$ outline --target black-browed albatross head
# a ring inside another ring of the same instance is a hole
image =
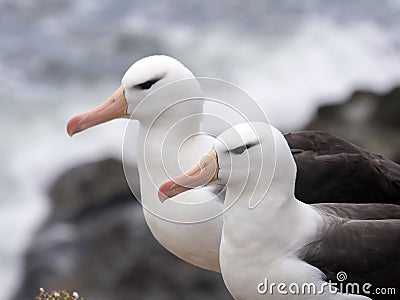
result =
[[[256,122],[238,124],[219,135],[211,151],[201,158],[200,162],[191,170],[161,185],[159,189],[159,199],[163,201],[187,190],[211,183],[211,182],[227,186],[227,191],[234,191],[238,195],[249,192],[255,197],[252,201],[258,201],[267,194],[273,198],[294,197],[294,186],[296,174],[296,166],[288,145],[282,134],[276,128],[266,123]]]
[[[183,87],[187,88],[189,84],[194,94],[199,95],[200,88],[191,71],[185,67],[182,63],[171,57],[163,55],[154,55],[136,61],[126,72],[122,79],[121,84],[113,94],[99,106],[92,110],[75,116],[67,123],[67,131],[70,136],[94,126],[104,123],[117,118],[131,118],[145,123],[146,118],[152,118],[165,109],[171,104],[171,101],[175,101],[180,95],[171,96],[171,90],[165,92],[157,97],[152,97],[148,104],[143,105],[143,100],[154,91],[172,82],[183,81],[186,79],[192,79]],[[140,103],[142,103],[141,109],[137,109]],[[183,89],[181,84],[178,89]],[[175,94],[177,89],[173,89]]]

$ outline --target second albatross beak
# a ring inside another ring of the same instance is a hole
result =
[[[208,154],[204,156],[198,164],[192,169],[186,173],[179,176],[162,184],[159,188],[158,195],[160,201],[163,202],[167,199],[175,196],[181,193],[197,187],[205,185],[218,178],[218,171],[219,169],[216,151],[213,148]]]

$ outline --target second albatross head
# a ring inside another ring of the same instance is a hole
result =
[[[159,187],[159,199],[163,201],[187,190],[211,183],[227,186],[227,194],[231,200],[236,199],[245,193],[251,196],[249,206],[255,206],[268,195],[269,198],[278,199],[282,197],[293,197],[296,172],[296,166],[288,145],[282,134],[276,128],[266,123],[256,122],[238,124],[219,135],[211,151],[202,157],[199,163],[188,172],[166,182]]]

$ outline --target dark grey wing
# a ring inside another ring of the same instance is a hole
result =
[[[292,150],[292,153],[298,168],[296,182],[295,194],[298,199],[306,203],[385,203],[400,204],[400,165],[382,157],[374,154],[325,132],[304,131],[286,134],[285,137]]]
[[[313,204],[312,206],[323,213],[324,215],[328,215],[337,217],[345,219],[360,220],[375,220],[396,219],[400,219],[400,205],[388,204],[369,204],[335,203],[322,203],[318,204]]]
[[[373,288],[380,287],[391,287],[400,288],[400,276],[398,275],[400,271],[400,220],[347,220],[335,218],[327,225],[321,233],[319,238],[303,248],[301,253],[300,258],[312,265],[318,268],[327,276],[327,280],[339,283],[336,277],[339,272],[346,272],[347,276],[346,283],[372,284]],[[388,297],[383,299],[397,299],[398,295],[392,298]],[[372,299],[379,299],[375,295]]]
[[[299,131],[297,132],[291,132],[284,135],[285,138],[289,145],[291,149],[300,149],[304,151],[311,151],[317,153],[321,155],[328,154],[339,154],[341,153],[356,154],[363,150],[359,147],[355,145],[337,137],[327,132],[319,131]]]

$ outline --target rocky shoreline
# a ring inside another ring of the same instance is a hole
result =
[[[356,91],[345,101],[338,104],[321,106],[312,120],[305,128],[305,130],[318,130],[327,131],[344,139],[350,141],[375,153],[379,154],[400,163],[400,87],[396,87],[387,93],[381,94],[369,91]]]
[[[15,296],[15,300],[32,300],[41,286],[49,290],[65,289],[78,291],[87,300],[134,299],[195,299],[231,299],[225,288],[220,275],[191,266],[172,255],[155,240],[146,225],[141,207],[129,189],[124,176],[121,161],[113,159],[106,159],[101,161],[75,167],[69,170],[54,182],[49,193],[52,203],[52,211],[47,220],[37,233],[26,254],[24,279],[18,292]]]
[[[232,299],[225,287],[220,275],[194,267],[176,258],[167,251],[154,239],[146,225],[141,207],[129,189],[124,176],[121,161],[113,159],[105,159],[98,162],[77,166],[67,171],[54,182],[49,191],[52,208],[47,220],[36,234],[25,256],[25,264],[24,277],[14,299],[19,300],[32,300],[41,286],[49,290],[65,289],[77,291],[88,300],[131,299],[151,300],[156,299]],[[382,95],[367,91],[357,91],[347,100],[340,104],[320,107],[314,119],[307,125],[306,129],[328,131],[393,160],[400,162],[400,87]]]

